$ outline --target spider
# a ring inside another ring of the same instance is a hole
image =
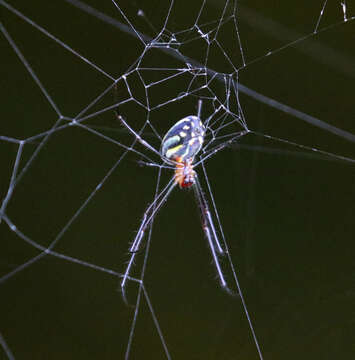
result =
[[[206,197],[201,187],[197,174],[194,169],[201,161],[194,163],[195,157],[201,149],[205,139],[206,129],[201,120],[201,116],[202,100],[198,100],[198,107],[196,115],[189,115],[178,121],[169,129],[163,138],[161,145],[160,151],[157,150],[147,142],[134,130],[129,125],[120,114],[116,113],[117,118],[138,141],[149,150],[160,156],[163,161],[169,165],[175,167],[175,173],[169,182],[157,196],[153,203],[148,206],[144,213],[143,218],[133,242],[129,250],[131,255],[120,285],[123,296],[126,302],[125,291],[126,283],[130,273],[136,255],[141,246],[145,231],[152,222],[160,209],[169,196],[173,189],[178,185],[181,189],[188,188],[192,188],[201,213],[202,227],[208,242],[220,284],[225,289],[230,292],[221,267],[218,256],[226,253],[222,247],[218,238]],[[248,131],[242,131],[239,135],[245,134]],[[212,152],[214,153],[221,148],[217,148]],[[227,144],[222,144],[224,148]],[[205,157],[211,156],[211,153]]]

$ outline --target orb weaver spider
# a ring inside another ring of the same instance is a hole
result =
[[[205,158],[194,164],[195,157],[201,149],[204,142],[206,131],[205,127],[201,120],[202,100],[198,100],[197,115],[189,115],[178,121],[169,129],[163,138],[161,145],[160,151],[157,150],[142,138],[124,119],[116,110],[116,115],[118,119],[133,136],[145,147],[156,154],[166,163],[175,168],[175,172],[173,176],[166,186],[160,191],[152,203],[147,208],[144,213],[143,218],[129,251],[131,255],[120,285],[123,297],[126,303],[125,289],[127,280],[130,278],[130,272],[136,255],[141,246],[145,231],[154,219],[156,215],[177,184],[181,189],[188,188],[192,188],[201,213],[202,227],[208,242],[220,284],[224,289],[231,293],[222,270],[218,256],[225,255],[225,251],[222,247],[217,235],[216,229],[213,222],[207,199],[201,187],[197,174],[194,169],[200,163],[239,137],[244,135],[250,131],[246,130],[242,131],[237,136],[212,150]]]

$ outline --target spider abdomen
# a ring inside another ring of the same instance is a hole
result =
[[[177,122],[171,127],[163,138],[160,152],[165,160],[166,161],[177,162],[185,162],[193,159],[200,150],[203,143],[205,133],[205,129],[199,117],[190,115]]]

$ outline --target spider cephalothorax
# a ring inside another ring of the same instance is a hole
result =
[[[195,171],[193,170],[192,159],[190,159],[186,161],[181,161],[180,158],[175,161],[177,161],[175,173],[175,182],[179,184],[180,188],[186,188],[191,186],[195,183],[195,179],[196,175]]]

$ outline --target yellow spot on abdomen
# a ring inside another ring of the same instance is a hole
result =
[[[170,159],[179,149],[182,149],[180,148],[184,146],[181,144],[179,145],[174,147],[169,149],[169,150],[166,151],[166,157]]]

